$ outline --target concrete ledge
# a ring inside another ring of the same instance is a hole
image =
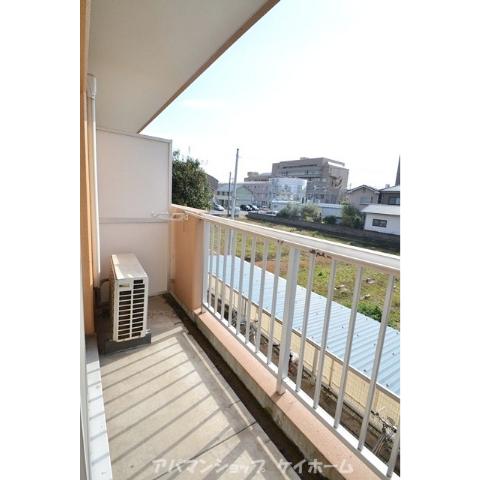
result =
[[[323,424],[288,390],[282,395],[276,393],[276,378],[254,357],[208,312],[202,313],[199,308],[194,313],[198,327],[209,341],[266,411],[270,414],[275,422],[297,446],[308,461],[317,461],[329,466],[323,470],[323,475],[330,480],[376,480],[381,478],[344,445],[331,430]],[[333,466],[345,465],[341,472]]]
[[[90,467],[90,479],[95,480],[99,479],[104,480],[112,480],[112,473],[105,413],[103,395],[100,366],[96,337],[90,336],[86,338],[86,364],[87,386],[88,418],[89,447]]]

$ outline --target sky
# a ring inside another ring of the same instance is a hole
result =
[[[398,159],[401,154],[401,128],[400,121],[402,72],[400,58],[402,39],[408,32],[403,32],[397,3],[390,0],[282,0],[238,40],[144,130],[145,134],[173,139],[173,148],[199,159],[204,169],[222,182],[227,182],[230,170],[233,176],[236,148],[240,148],[239,181],[250,171],[270,172],[272,162],[297,159],[301,157],[326,157],[344,162],[350,171],[348,183],[350,187],[366,184],[381,188],[388,184],[394,184]]]

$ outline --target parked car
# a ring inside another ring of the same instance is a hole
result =
[[[252,207],[251,209],[250,205],[243,204],[239,206],[242,211],[252,211]]]
[[[252,210],[253,211],[258,212],[259,210],[259,208],[255,205],[250,204],[248,205]]]
[[[212,209],[216,211],[223,211],[225,210],[224,207],[219,204],[215,203],[212,204]]]

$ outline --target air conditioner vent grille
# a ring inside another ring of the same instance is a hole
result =
[[[123,341],[146,335],[147,329],[148,278],[140,264],[133,254],[123,254],[121,255],[112,255],[112,272],[111,276],[112,294],[113,340],[118,341]]]

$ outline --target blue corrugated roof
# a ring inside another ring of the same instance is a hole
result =
[[[356,369],[369,377],[371,373],[380,324],[379,322],[361,313],[357,313],[350,363]],[[378,383],[399,396],[400,392],[400,332],[387,326],[378,379]],[[327,350],[343,360],[351,309],[332,301],[331,313],[327,343]],[[307,337],[320,346],[322,333],[326,301],[326,297],[312,292],[307,331]],[[293,328],[300,333],[302,328],[306,291],[304,287],[297,285],[293,324]],[[272,309],[272,303],[274,275],[267,271],[265,277],[263,308],[269,313]],[[279,276],[277,298],[276,317],[283,320],[283,313],[286,285],[286,280]],[[252,303],[259,304],[261,277],[262,269],[255,265],[252,286]],[[250,263],[245,261],[244,264],[242,294],[247,296],[249,288]],[[238,291],[239,287],[240,257],[235,257],[234,288]],[[227,255],[226,284],[230,285],[231,269],[231,257]],[[223,280],[223,262],[224,256],[219,255],[219,278]],[[215,274],[216,260],[216,255],[214,255],[213,269]]]

